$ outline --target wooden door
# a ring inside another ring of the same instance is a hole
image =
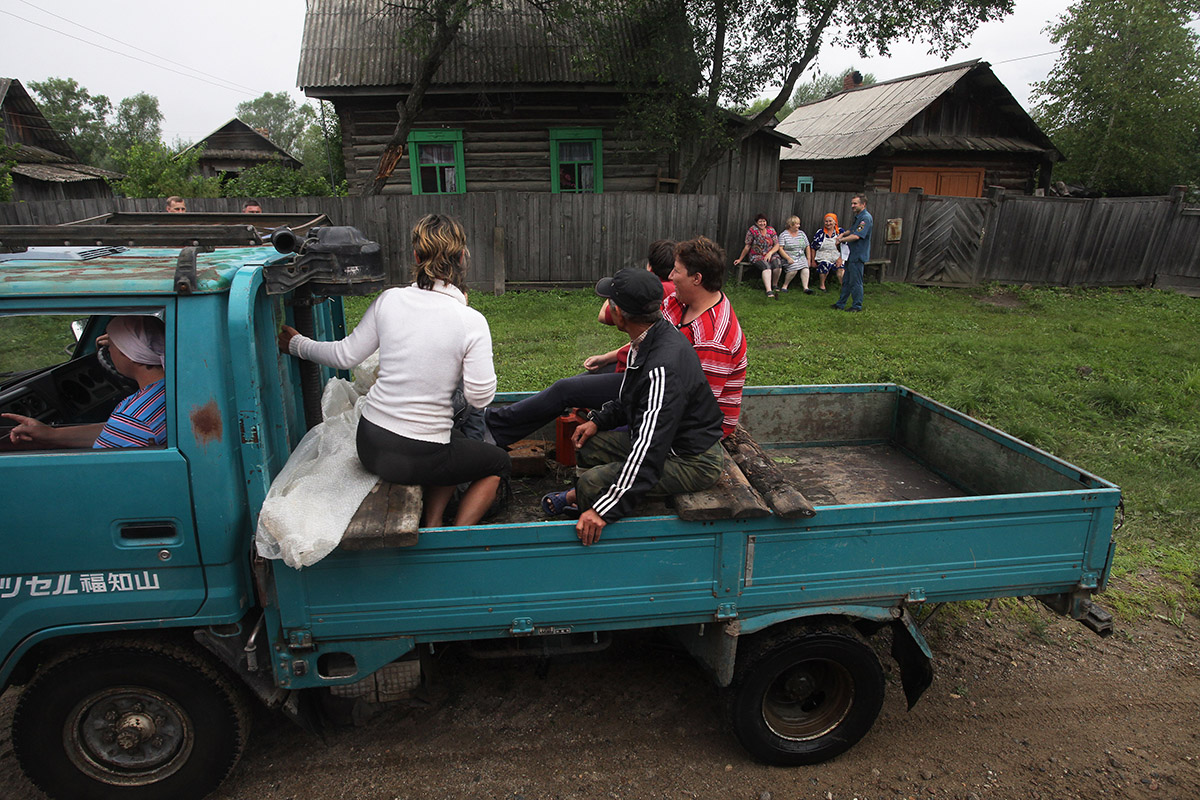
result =
[[[906,193],[913,187],[920,187],[928,194],[943,196],[970,197],[983,197],[983,191],[985,170],[981,168],[904,167],[895,167],[893,171],[891,192]]]

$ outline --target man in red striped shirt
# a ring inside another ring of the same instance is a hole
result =
[[[702,235],[694,239],[678,243],[675,249],[675,266],[670,275],[676,291],[663,303],[663,315],[677,327],[692,344],[723,415],[722,428],[724,437],[730,435],[737,425],[748,363],[746,342],[740,325],[728,299],[722,291],[725,270],[726,254],[718,244]]]

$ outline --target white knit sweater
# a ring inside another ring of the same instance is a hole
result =
[[[486,319],[479,312],[467,306],[465,297],[457,288],[438,281],[432,290],[423,290],[414,285],[388,289],[376,298],[351,334],[338,342],[320,342],[300,335],[292,338],[289,348],[293,355],[341,370],[354,367],[377,349],[381,352],[378,378],[367,395],[362,415],[375,424],[404,437],[428,442],[449,443],[452,424],[452,394],[462,381],[467,402],[475,408],[483,408],[493,400],[497,383],[493,362],[490,332]]]

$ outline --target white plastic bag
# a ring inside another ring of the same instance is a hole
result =
[[[283,560],[289,567],[298,568],[314,564],[337,547],[348,524],[364,498],[377,481],[377,477],[364,469],[357,458],[356,431],[363,399],[353,384],[340,378],[327,382],[321,402],[324,421],[305,435],[271,485],[260,512],[256,538],[257,551],[264,557]],[[373,383],[374,371],[363,370],[369,374]]]

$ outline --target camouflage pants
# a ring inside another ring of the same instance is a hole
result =
[[[618,478],[631,449],[631,441],[628,431],[605,431],[595,434],[577,453],[577,465],[585,471],[578,476],[576,486],[578,508],[586,511]],[[652,497],[662,497],[707,489],[717,482],[724,467],[724,449],[719,441],[703,453],[685,456],[669,455],[658,481],[647,494]]]

